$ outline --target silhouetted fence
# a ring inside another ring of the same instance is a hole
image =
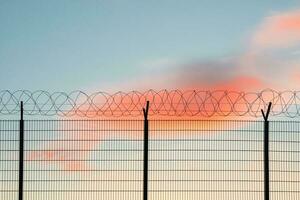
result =
[[[24,170],[23,195],[25,200],[52,200],[56,199],[89,200],[103,199],[122,200],[143,200],[144,158],[144,120],[24,120]],[[148,161],[148,200],[194,200],[198,199],[213,200],[245,200],[264,200],[264,121],[166,120],[149,120]],[[269,126],[269,160],[270,178],[269,183],[271,200],[279,199],[290,200],[300,199],[300,122],[290,121],[270,121]],[[2,120],[0,124],[0,199],[11,200],[17,200],[19,189],[19,142],[20,121]]]

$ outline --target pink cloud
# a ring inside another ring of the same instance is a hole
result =
[[[297,11],[292,11],[278,14],[268,17],[262,22],[258,29],[255,33],[252,41],[254,49],[269,48],[280,48],[293,46],[300,42],[300,10],[295,10]]]
[[[295,81],[297,84],[300,84],[300,69],[296,69],[292,71],[291,74],[291,80]]]
[[[298,71],[294,69],[299,68],[300,64],[297,54],[299,54],[298,48],[300,44],[300,10],[295,10],[278,13],[264,18],[256,30],[253,31],[253,35],[250,38],[248,47],[243,55],[239,59],[238,64],[242,71],[247,74],[261,79],[270,87],[277,90],[283,90],[292,89],[296,90],[299,89],[299,83],[297,80],[297,76],[293,74]]]

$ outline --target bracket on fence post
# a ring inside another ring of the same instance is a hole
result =
[[[143,108],[144,120],[144,162],[143,179],[143,200],[148,200],[148,136],[149,132],[148,123],[148,117],[149,105],[149,101],[147,101],[146,106],[146,108]]]
[[[19,126],[20,124],[19,131],[19,191],[18,189],[19,195],[19,200],[23,200],[23,180],[24,162],[24,128],[23,109],[23,101],[21,101],[20,108],[20,119]]]
[[[264,200],[269,200],[269,194],[270,190],[269,185],[269,123],[268,119],[271,108],[272,103],[270,102],[266,113],[261,109],[262,114],[264,119]]]

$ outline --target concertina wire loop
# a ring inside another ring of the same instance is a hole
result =
[[[19,113],[20,109],[20,102],[23,101],[24,105],[24,114],[29,115],[60,116],[69,117],[74,116],[87,117],[91,118],[101,116],[110,117],[133,116],[142,116],[142,109],[145,105],[147,100],[150,101],[149,115],[168,116],[199,116],[203,117],[222,116],[244,116],[261,117],[261,109],[266,109],[269,102],[272,102],[272,107],[270,115],[274,116],[279,115],[294,118],[300,116],[300,91],[277,91],[270,89],[266,89],[259,92],[247,92],[219,90],[212,91],[192,90],[162,90],[158,91],[152,90],[148,90],[144,92],[135,91],[123,92],[118,92],[111,94],[104,92],[97,92],[90,94],[80,91],[74,91],[69,93],[63,92],[49,92],[41,90],[34,91],[22,90],[13,91],[5,90],[0,91],[0,115],[11,115]]]

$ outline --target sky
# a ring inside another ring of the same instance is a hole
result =
[[[14,0],[0,0],[0,90],[45,90],[51,92],[81,90],[88,92],[106,91],[108,92],[156,89],[177,89],[257,91],[267,88],[278,90],[298,90],[300,82],[300,0],[280,1],[273,0],[255,1],[228,0],[224,1],[216,0],[149,0],[145,1],[135,0],[53,0],[49,1],[37,0],[18,1]],[[27,167],[34,169],[67,169],[53,174],[27,173],[28,178],[76,179],[83,181],[89,178],[93,178],[99,181],[116,177],[134,178],[132,174],[100,173],[80,173],[79,169],[108,167],[108,162],[98,162],[89,166],[88,159],[100,159],[106,156],[112,156],[110,152],[104,155],[93,151],[115,148],[119,151],[122,147],[137,148],[136,144],[106,142],[112,138],[136,138],[129,133],[119,134],[118,129],[111,129],[117,132],[105,136],[93,129],[93,125],[89,125],[89,134],[81,129],[61,132],[60,128],[68,128],[55,122],[43,121],[44,125],[50,129],[46,134],[39,134],[40,125],[35,125],[28,135],[45,141],[32,142],[26,146],[29,152],[25,155],[26,159],[40,162],[27,162]],[[47,183],[40,181],[40,183],[26,184],[26,189],[50,187],[57,189],[83,188],[128,187],[133,185],[118,182],[108,185],[101,182],[97,184],[91,181],[86,184],[76,183],[63,185],[59,182]],[[191,132],[191,136],[187,136],[185,132],[174,137],[194,139],[223,139],[227,137],[235,139],[262,136],[261,128],[257,131],[250,130],[243,135],[234,131],[227,134],[214,134],[210,135]],[[17,148],[17,142],[12,143],[4,140],[16,137],[9,128],[18,127],[17,120],[12,127],[8,121],[1,121],[1,149]],[[83,162],[67,164],[63,161],[75,155],[61,153],[69,149],[74,150],[88,150],[77,155]],[[299,189],[299,173],[290,173],[291,179],[297,180],[283,189]],[[252,162],[239,167],[249,169],[260,169],[260,163]],[[16,159],[16,153],[1,151],[1,158]],[[287,157],[296,161],[288,167],[297,169],[297,159],[280,153],[276,156],[280,159]],[[27,198],[40,199],[48,193],[28,193]],[[250,184],[237,186],[224,183],[216,186],[225,187],[253,188]],[[61,193],[61,199],[80,198],[77,193],[67,194]],[[190,143],[175,144],[170,141],[171,148],[192,147]],[[156,154],[154,158],[183,156],[172,151],[170,155]],[[244,154],[238,151],[237,155],[225,154],[237,158],[243,156],[256,157],[254,153]],[[0,181],[1,189],[15,189],[16,184],[6,185]],[[196,168],[196,163],[183,163],[185,169]],[[54,141],[60,138],[80,141],[76,143]],[[115,153],[117,159],[137,155]],[[1,162],[1,169],[14,169],[6,162]],[[297,150],[300,146],[292,145],[279,148]],[[117,167],[125,168],[135,165],[132,163],[125,165],[116,163]],[[279,137],[298,140],[299,135],[285,136]],[[210,158],[220,158],[222,154],[206,154]],[[3,177],[14,178],[15,173],[7,174],[2,171]],[[193,185],[193,187],[213,188],[214,185]],[[208,147],[222,148],[228,144],[216,144]],[[290,198],[299,198],[299,193],[288,194]],[[121,199],[132,199],[132,196],[117,196]],[[171,193],[170,199],[178,197],[176,193]],[[250,144],[244,142],[237,149],[244,147]],[[201,179],[208,174],[195,174]],[[231,199],[236,194],[229,194],[225,199]],[[48,164],[58,159],[62,162],[55,164]],[[211,168],[213,166],[197,163],[203,167]],[[1,193],[0,197],[8,199],[7,194]],[[242,199],[249,199],[253,197],[245,194]],[[172,182],[162,186],[172,188]],[[154,184],[150,187],[160,188],[160,184]],[[77,123],[92,123],[94,121],[81,121]],[[170,139],[168,134],[159,137]],[[201,155],[190,153],[190,157]],[[91,198],[99,194],[90,193]],[[199,198],[199,194],[190,194],[193,196]],[[200,127],[207,128],[198,121]],[[273,167],[283,167],[274,163]],[[170,167],[182,167],[178,164]],[[252,177],[261,178],[261,174]],[[132,187],[141,188],[139,184]],[[166,175],[158,173],[158,177]],[[243,177],[236,172],[237,177]],[[182,183],[181,188],[187,187]],[[248,178],[252,175],[246,173]]]
[[[300,31],[300,5],[299,1],[276,1],[272,0],[258,1],[247,1],[229,0],[225,2],[214,0],[190,0],[178,1],[162,0],[158,1],[116,0],[98,0],[80,1],[76,0],[28,1],[13,1],[0,1],[0,81],[1,89],[15,90],[22,89],[32,90],[63,91],[83,90],[89,92],[102,91],[115,92],[121,90],[125,91],[155,89],[213,89],[223,84],[234,90],[258,90],[266,87],[278,89],[296,89],[295,85],[300,82],[300,71],[297,66],[299,53]]]

